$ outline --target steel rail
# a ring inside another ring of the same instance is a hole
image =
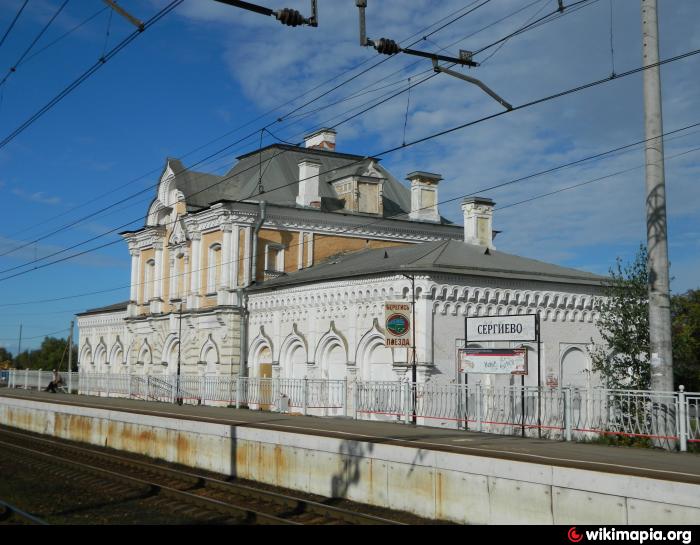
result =
[[[44,458],[55,463],[77,467],[82,472],[88,472],[139,488],[145,487],[155,495],[159,495],[182,501],[195,506],[227,515],[233,514],[232,518],[240,520],[242,515],[244,523],[288,525],[301,525],[299,523],[257,511],[244,507],[169,487],[162,484],[122,474],[103,468],[94,466],[52,454],[10,443],[0,441],[0,446],[11,450],[20,451],[31,456]]]
[[[100,461],[108,461],[113,464],[117,464],[131,470],[137,469],[145,472],[158,474],[166,478],[173,478],[180,481],[184,480],[195,483],[200,487],[235,495],[250,498],[256,501],[270,503],[290,509],[290,513],[297,515],[316,515],[352,524],[381,525],[401,525],[401,522],[324,504],[316,501],[302,499],[294,496],[258,489],[253,487],[205,476],[189,471],[180,470],[132,459],[128,457],[111,454],[88,448],[28,434],[23,432],[13,431],[0,427],[0,435],[5,434],[24,439],[30,442],[41,443],[57,448],[80,453],[82,457],[89,456]]]

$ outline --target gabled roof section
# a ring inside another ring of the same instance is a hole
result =
[[[454,240],[447,240],[413,245],[360,251],[331,258],[313,267],[269,280],[250,289],[254,291],[286,287],[292,285],[370,275],[414,272],[419,273],[441,273],[474,276],[483,276],[599,286],[607,279],[595,274],[501,252],[483,247]]]
[[[108,313],[115,312],[126,311],[129,303],[129,301],[122,302],[110,305],[86,310],[86,311],[77,314],[77,316],[83,316],[95,314]]]

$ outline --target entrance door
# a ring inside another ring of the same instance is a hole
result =
[[[260,363],[258,369],[258,377],[261,379],[260,382],[259,398],[261,402],[259,406],[260,410],[270,410],[270,403],[272,400],[272,363]]]

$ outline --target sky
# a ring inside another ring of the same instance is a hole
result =
[[[378,157],[398,179],[415,170],[440,173],[440,213],[462,225],[460,202],[465,195],[478,194],[495,200],[494,228],[501,231],[494,243],[499,250],[605,275],[618,257],[629,262],[645,239],[643,148],[639,146],[496,189],[487,188],[645,139],[641,73],[482,121],[419,144],[400,147],[438,132],[502,112],[504,108],[473,85],[445,74],[433,75],[431,61],[403,54],[387,57],[359,45],[357,9],[353,0],[319,0],[319,26],[290,28],[268,17],[209,0],[187,0],[146,30],[41,117],[0,148],[0,345],[15,353],[22,323],[22,349],[37,347],[46,333],[64,337],[74,313],[128,299],[131,260],[117,232],[141,227],[166,157],[177,157],[196,170],[222,174],[235,163],[235,157],[259,148],[261,128],[290,143],[321,127],[336,126],[338,151]],[[588,0],[565,10],[564,14],[474,56],[481,66],[464,70],[516,106],[642,66],[640,2],[636,0]],[[65,0],[30,0],[0,48],[0,108],[0,143],[133,31],[133,25],[98,1],[69,0],[25,56],[25,52]],[[370,38],[392,38],[404,46],[457,57],[459,49],[478,51],[554,10],[555,0],[368,0],[367,33]],[[673,294],[700,287],[699,126],[673,133],[665,141],[669,248]],[[674,131],[699,122],[700,54],[661,67],[664,131]],[[660,58],[667,58],[700,48],[700,4],[695,0],[659,0]],[[119,4],[144,22],[169,3],[165,0],[122,0]],[[25,0],[0,1],[0,39],[4,34]],[[309,15],[307,0],[267,0],[265,5],[274,9],[289,7]],[[43,264],[115,241],[112,245],[48,266]],[[544,197],[538,196],[600,178],[604,179]],[[263,146],[275,142],[269,133],[263,133]]]

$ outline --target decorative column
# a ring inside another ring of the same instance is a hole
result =
[[[231,280],[232,260],[231,252],[232,226],[231,224],[224,224],[221,228],[223,232],[222,248],[220,283],[218,290],[226,290],[230,288],[232,284]]]
[[[216,288],[217,292],[217,305],[226,305],[231,304],[231,296],[230,292],[231,282],[231,263],[232,259],[231,254],[232,225],[230,223],[220,226],[223,233],[222,239],[220,271],[219,284]]]
[[[299,231],[298,255],[297,258],[297,268],[300,269],[304,268],[303,258],[304,256],[304,243],[305,231]]]
[[[240,240],[240,225],[234,225],[233,228],[232,242],[233,246],[231,254],[232,262],[230,268],[232,275],[232,280],[230,284],[231,288],[237,288],[239,285],[238,279],[239,275],[239,268],[241,264],[239,244]]]
[[[138,297],[138,284],[139,262],[140,251],[137,249],[130,249],[131,261],[131,275],[130,298],[130,303],[137,303]]]
[[[191,235],[191,250],[192,254],[190,262],[191,262],[190,273],[190,292],[187,305],[189,309],[195,309],[199,307],[200,286],[201,274],[201,233],[197,232],[193,232]]]
[[[163,242],[157,242],[153,244],[154,250],[155,250],[154,255],[155,264],[154,271],[154,298],[155,300],[152,304],[150,309],[151,313],[162,313],[163,289],[162,290],[163,283],[162,279],[163,275]]]
[[[244,258],[243,262],[244,266],[244,286],[248,286],[250,284],[251,278],[251,234],[252,229],[249,225],[244,228]]]

